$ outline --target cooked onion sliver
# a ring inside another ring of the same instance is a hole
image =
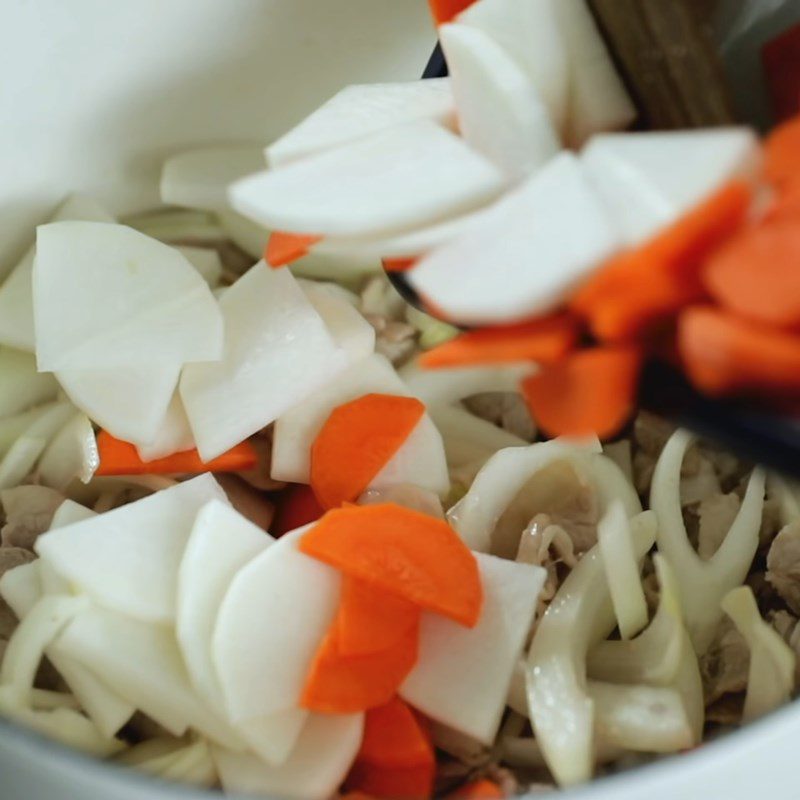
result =
[[[223,271],[223,266],[221,258],[217,250],[209,247],[179,246],[176,249],[183,254],[203,278],[212,290],[219,286]]]
[[[48,410],[49,405],[45,405],[1,419],[0,420],[0,459],[5,456],[8,451],[13,445],[24,433],[27,428]]]
[[[7,603],[19,620],[23,619],[37,603],[43,594],[41,578],[40,562],[34,561],[6,571],[0,578],[0,596]]]
[[[37,372],[36,362],[33,356],[23,352],[0,346],[0,377],[4,389],[0,397],[0,417],[4,417],[24,411],[32,406],[56,399],[58,391],[58,385],[52,375]]]
[[[460,130],[466,141],[496,165],[509,179],[519,179],[537,170],[560,150],[561,144],[546,107],[533,80],[500,44],[481,29],[457,23],[451,23],[439,27],[439,36],[447,61],[458,112]]]
[[[51,530],[85,520],[95,516],[95,512],[79,504],[72,500],[66,499],[59,507],[56,511],[51,521],[50,530]]]
[[[737,517],[716,553],[707,561],[702,560],[691,546],[683,519],[680,496],[680,475],[683,458],[692,438],[686,431],[675,431],[660,455],[653,477],[651,492],[651,507],[658,517],[658,547],[674,569],[680,588],[682,605],[688,629],[698,654],[703,654],[711,642],[722,613],[720,603],[725,595],[744,581],[758,546],[764,498],[765,475],[759,468],[753,472]]]
[[[610,683],[590,682],[588,688],[595,712],[596,736],[606,744],[637,752],[668,753],[691,748],[695,743],[691,722],[686,712],[681,694],[675,689],[639,685],[625,686]]]
[[[84,483],[88,483],[99,465],[99,456],[94,431],[88,418],[82,413],[78,412],[56,435],[42,455],[38,467],[39,476],[42,484],[63,491],[76,477]]]
[[[723,599],[722,608],[732,621],[747,643],[750,651],[750,663],[743,717],[744,723],[753,720],[787,703],[793,694],[796,656],[777,631],[761,618],[752,590],[748,585],[731,590]]]
[[[405,122],[428,119],[451,128],[456,128],[455,110],[449,78],[439,78],[423,82],[387,83],[349,86],[339,92],[286,134],[268,147],[265,152],[268,164],[273,169]]]
[[[534,731],[550,768],[560,785],[569,785],[591,778],[594,747],[594,707],[587,690],[585,658],[591,646],[607,637],[615,625],[614,612],[599,549],[595,547],[583,556],[561,586],[537,628],[528,657],[527,677],[528,699]],[[653,512],[644,512],[632,520],[632,535],[637,559],[643,557],[653,545],[656,533],[656,520]]]
[[[648,621],[647,605],[640,579],[640,566],[634,552],[634,546],[631,535],[629,518],[624,507],[620,501],[614,501],[609,506],[605,514],[599,522],[597,528],[599,548],[622,640],[629,640],[645,627]]]
[[[406,230],[417,225],[440,221],[475,209],[494,198],[503,189],[503,177],[489,162],[469,148],[460,138],[431,122],[422,121],[397,126],[276,170],[258,173],[235,183],[228,192],[233,208],[253,220],[272,229],[326,236],[367,236]]]

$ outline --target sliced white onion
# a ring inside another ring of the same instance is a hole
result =
[[[441,78],[420,82],[384,83],[349,86],[340,91],[295,127],[267,148],[265,154],[270,167],[275,168],[342,145],[403,123],[427,119],[455,130],[456,124],[454,103],[449,79]]]
[[[45,371],[122,368],[179,364],[220,358],[223,344],[223,320],[209,287],[179,251],[122,225],[66,221],[40,226],[37,231],[37,254],[33,274],[34,313],[36,324],[36,353],[39,368]]]
[[[234,578],[220,608],[213,640],[213,658],[224,694],[229,717],[233,722],[267,716],[277,712],[298,707],[303,684],[312,659],[335,614],[340,588],[340,576],[337,571],[299,551],[296,545],[307,529],[301,528],[284,536],[240,570]]]
[[[363,733],[363,715],[326,715],[312,714],[309,718],[289,759],[281,766],[271,766],[250,753],[235,753],[219,748],[213,748],[213,756],[218,769],[223,789],[228,793],[282,797],[300,800],[324,800],[334,794],[341,784],[350,768],[360,746]]]
[[[359,236],[399,231],[461,214],[479,207],[496,196],[503,188],[503,179],[496,169],[455,135],[431,122],[421,121],[397,126],[276,170],[258,173],[233,184],[229,194],[231,204],[236,211],[269,228],[316,235]]]
[[[62,491],[76,478],[87,484],[99,466],[99,456],[94,431],[88,418],[85,414],[78,412],[61,429],[52,440],[44,452],[38,464],[38,474],[42,484]]]
[[[618,74],[591,12],[585,0],[555,0],[553,4],[561,34],[567,51],[569,82],[568,92],[569,100],[567,124],[567,141],[570,146],[579,147],[594,134],[606,131],[620,130],[628,126],[636,118],[636,110]]]
[[[748,586],[742,586],[732,590],[723,598],[722,608],[732,621],[747,643],[750,651],[750,662],[746,695],[742,722],[748,722],[772,711],[788,702],[793,695],[795,682],[795,667],[796,655],[775,629],[762,619],[752,589]]]
[[[255,145],[235,145],[198,148],[182,152],[167,159],[163,166],[160,185],[161,200],[168,204],[212,211],[228,208],[227,197],[228,186],[241,177],[263,168],[264,160],[261,148]]]
[[[0,288],[0,344],[7,345],[31,352],[35,351],[35,342],[32,289],[32,277],[36,246],[32,245]],[[78,220],[112,223],[116,221],[114,217],[90,197],[72,193],[57,209],[49,221]]]
[[[591,646],[608,637],[615,625],[615,618],[599,548],[595,547],[583,556],[562,584],[538,625],[528,657],[527,679],[528,699],[534,732],[551,771],[560,785],[569,785],[588,780],[592,773],[594,746],[594,705],[588,693],[586,675],[586,656]],[[636,557],[641,559],[652,546],[656,536],[656,518],[652,512],[644,512],[633,519],[631,525]]]
[[[710,644],[722,615],[721,600],[730,590],[742,584],[747,575],[758,545],[764,498],[765,475],[759,468],[753,472],[737,517],[716,553],[707,561],[701,560],[689,541],[682,514],[680,495],[680,476],[683,457],[693,437],[686,432],[678,429],[663,448],[653,475],[650,506],[658,517],[658,546],[674,570],[680,586],[681,601],[688,629],[697,652],[702,655]]]
[[[208,462],[270,423],[317,391],[347,367],[347,355],[336,343],[321,318],[287,269],[271,270],[262,262],[254,267],[227,290],[220,302],[226,325],[225,350],[221,362],[186,365],[180,384],[180,392],[201,457]]]
[[[23,435],[26,429],[37,419],[48,410],[48,405],[43,405],[27,411],[18,413],[11,416],[0,419],[0,459],[4,456],[19,437]]]
[[[618,249],[621,240],[599,198],[584,175],[581,164],[574,155],[565,153],[553,159],[538,172],[487,210],[464,235],[424,256],[408,274],[415,289],[450,318],[466,323],[504,323],[550,312],[601,263]]]
[[[0,417],[4,417],[24,411],[32,406],[56,399],[59,386],[52,375],[38,373],[35,358],[27,353],[0,346],[0,377],[4,389],[0,397]]]
[[[180,561],[197,513],[212,498],[227,502],[224,492],[210,474],[205,474],[172,488],[98,516],[44,534],[37,539],[36,550],[41,557],[51,563],[57,572],[78,586],[101,605],[143,620],[165,623],[175,620],[177,574]]]
[[[476,627],[470,629],[434,614],[422,614],[418,662],[400,688],[401,696],[428,716],[487,745],[492,745],[500,724],[513,671],[533,621],[539,594],[547,574],[542,568],[477,553],[483,596],[481,615]]]
[[[581,159],[592,184],[601,197],[628,245],[635,246],[685,214],[727,182],[735,178],[755,180],[760,164],[760,148],[756,136],[751,129],[730,127],[691,131],[647,132],[608,134],[594,137],[583,152]]]
[[[43,590],[41,581],[40,564],[37,560],[27,564],[23,564],[6,571],[0,578],[0,596],[7,603],[19,620],[23,619],[37,603],[43,594]]]
[[[495,39],[480,29],[458,23],[451,23],[438,27],[439,36],[447,61],[458,113],[459,127],[466,141],[495,164],[509,179],[519,179],[537,170],[561,149],[559,138],[537,87],[530,76]]]

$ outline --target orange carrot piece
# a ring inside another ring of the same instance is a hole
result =
[[[768,180],[778,187],[800,180],[800,115],[774,129],[766,139],[764,144],[765,160],[764,168]]]
[[[603,439],[611,437],[620,431],[635,410],[638,380],[642,359],[639,349],[633,347],[609,346],[579,351],[562,362],[546,366],[522,382],[522,390],[534,419],[549,435],[581,437],[594,434]]]
[[[800,224],[800,177],[798,180],[786,184],[779,189],[771,205],[766,212],[763,219],[768,222],[787,220]]]
[[[435,774],[435,765],[421,765],[410,767],[385,767],[357,761],[352,768],[345,785],[376,798],[388,800],[428,800],[432,797]]]
[[[345,655],[362,655],[390,648],[410,630],[418,626],[421,612],[416,605],[400,597],[375,588],[371,584],[345,575],[343,582],[341,597],[336,619],[340,651]]]
[[[277,505],[275,519],[270,527],[270,531],[273,535],[278,536],[301,527],[317,520],[324,514],[324,510],[319,503],[310,486],[303,484],[290,484],[282,493]]]
[[[704,261],[721,243],[729,238],[744,222],[752,200],[752,190],[747,184],[736,181],[728,184],[699,206],[639,248],[614,258],[582,287],[573,299],[570,308],[587,319],[594,334],[603,341],[615,343],[637,340],[658,330],[685,306],[703,299],[705,295],[700,273]]]
[[[570,314],[561,314],[521,324],[479,329],[465,332],[453,339],[422,354],[418,362],[424,367],[433,369],[480,364],[503,363],[522,361],[531,361],[547,363],[561,359],[574,349],[580,337],[581,327],[579,320]]]
[[[355,713],[386,704],[390,700],[416,663],[418,655],[419,635],[419,625],[412,627],[389,648],[364,655],[346,655],[342,653],[339,643],[337,624],[333,624],[317,651],[306,679],[300,702],[301,707],[318,713]]]
[[[435,758],[430,740],[419,719],[414,712],[401,698],[394,696],[389,702],[382,706],[371,709],[366,713],[363,741],[355,761],[362,761],[377,765],[398,767],[432,763]]]
[[[264,257],[266,261],[271,267],[276,268],[289,264],[308,254],[310,248],[322,239],[319,236],[276,231],[270,234],[265,250]]]
[[[800,220],[784,220],[755,226],[734,237],[711,258],[704,269],[704,279],[710,294],[724,307],[743,317],[767,324],[782,327],[800,326]]]
[[[439,25],[449,22],[455,17],[472,4],[475,0],[429,0],[430,9],[435,22]]]
[[[678,343],[687,376],[697,388],[710,395],[763,394],[775,399],[774,394],[793,397],[800,397],[800,334],[789,333],[744,320],[726,311],[708,307],[697,307],[685,311],[679,320]]]
[[[382,260],[383,268],[388,272],[402,272],[407,271],[413,268],[417,262],[417,258],[395,258],[391,259],[387,258]]]
[[[488,779],[480,779],[464,785],[460,788],[448,796],[452,800],[502,800],[505,796],[503,791],[498,784]]]
[[[173,454],[166,457],[147,462],[142,460],[133,444],[117,439],[105,431],[101,431],[97,436],[97,443],[100,461],[96,474],[102,476],[157,474],[191,474],[207,472],[234,472],[251,469],[257,465],[257,453],[251,444],[245,441],[210,462],[203,462],[196,449]]]
[[[377,589],[390,593],[470,627],[477,623],[482,605],[482,589],[475,557],[445,521],[393,504],[378,504],[369,506],[348,506],[328,512],[301,540],[299,546],[301,551],[338,569],[344,574],[364,581]]]
[[[311,448],[310,483],[321,505],[327,508],[334,508],[347,501],[354,502],[403,444],[419,422],[425,411],[424,405],[417,398],[378,394],[368,394],[334,409],[317,436]]]

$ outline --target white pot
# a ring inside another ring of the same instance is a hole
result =
[[[3,76],[0,91],[0,264],[20,255],[32,238],[33,229],[68,191],[88,191],[120,214],[157,205],[157,171],[164,156],[192,144],[226,141],[269,142],[346,83],[413,79],[421,73],[435,38],[422,0],[5,0],[0,3],[0,72]],[[776,800],[797,798],[795,759],[800,730],[800,707],[793,705],[738,733],[693,752],[592,784],[562,796],[576,800],[675,800],[704,797],[749,800],[758,794]],[[157,782],[74,753],[0,720],[0,800],[161,800],[187,798],[202,800],[213,795]]]

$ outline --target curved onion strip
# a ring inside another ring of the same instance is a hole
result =
[[[40,479],[43,485],[60,490],[64,490],[75,477],[88,484],[99,465],[99,456],[94,431],[88,417],[79,411],[57,433],[44,452],[39,462],[38,469]]]
[[[714,556],[709,561],[703,561],[691,546],[682,516],[680,494],[680,476],[683,457],[693,438],[687,432],[680,430],[675,432],[665,446],[657,463],[653,477],[651,493],[651,507],[658,517],[658,549],[666,556],[677,577],[686,623],[696,651],[700,655],[707,650],[722,615],[720,604],[726,593],[743,582],[747,574],[757,549],[764,500],[765,474],[759,468],[753,472],[738,514],[725,538]]]
[[[625,640],[629,640],[645,627],[648,621],[648,609],[640,577],[640,565],[635,553],[630,530],[629,518],[621,501],[615,499],[597,525],[599,549],[621,637]]]
[[[750,662],[746,697],[742,720],[746,722],[763,715],[788,702],[793,692],[796,656],[790,647],[785,643],[780,634],[761,618],[751,587],[742,586],[729,592],[722,601],[722,608],[732,621],[747,643],[750,650]]]
[[[595,547],[582,558],[561,586],[537,628],[528,657],[527,679],[528,699],[534,731],[551,770],[559,784],[568,785],[587,780],[591,777],[594,747],[594,705],[587,691],[586,670],[586,656],[591,646],[607,637],[615,627],[615,618],[599,548]],[[656,536],[656,520],[653,512],[644,512],[631,521],[633,543],[637,559],[641,559],[651,548]]]
[[[593,483],[598,493],[601,511],[606,509],[614,500],[622,502],[627,515],[630,519],[642,512],[642,505],[634,487],[618,464],[606,455],[598,454],[590,458],[589,465]]]
[[[489,551],[492,532],[500,517],[526,483],[535,473],[554,462],[565,460],[578,467],[586,465],[589,455],[599,451],[599,443],[591,442],[584,444],[558,439],[525,447],[507,448],[496,453],[489,459],[475,478],[468,493],[448,512],[448,520],[471,549],[483,552]]]
[[[606,744],[638,752],[667,753],[689,748],[695,743],[690,719],[679,691],[671,688],[638,685],[624,686],[601,682],[590,682],[588,691],[594,705],[596,737]]]
[[[9,640],[0,671],[0,683],[20,705],[29,705],[30,696],[36,672],[46,647],[79,611],[85,607],[88,601],[84,598],[60,596],[48,596],[40,599],[17,627]]]

